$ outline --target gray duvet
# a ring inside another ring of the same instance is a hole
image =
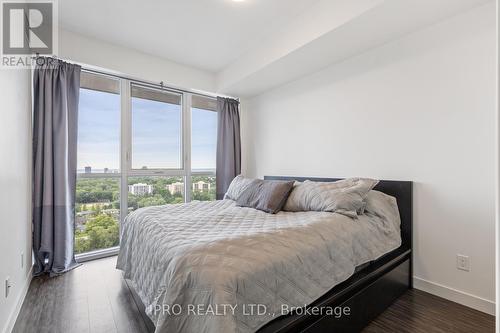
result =
[[[273,215],[250,208],[237,207],[232,199],[212,202],[200,202],[144,208],[132,212],[124,221],[121,234],[121,245],[117,266],[132,283],[146,307],[146,312],[156,326],[156,332],[253,332],[283,313],[283,305],[301,307],[311,303],[339,283],[350,277],[357,266],[375,259],[401,245],[399,215],[395,207],[385,207],[382,214],[366,214],[354,219],[339,214],[327,212],[281,212]]]

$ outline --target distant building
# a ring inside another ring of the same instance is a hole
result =
[[[183,194],[184,192],[184,184],[181,182],[177,182],[167,185],[166,184],[166,188],[172,195],[177,194]],[[208,192],[211,188],[211,184],[203,181],[199,181],[192,184],[192,188],[194,192]]]
[[[203,181],[199,181],[192,184],[193,190],[195,192],[208,192],[211,188],[211,184]]]
[[[90,166],[86,166],[84,169],[86,174],[90,174],[91,172],[91,167]]]
[[[137,184],[129,185],[128,187],[128,191],[132,194],[141,196],[142,195],[150,194],[153,192],[153,188],[152,185],[149,185],[141,183],[135,183]]]
[[[184,191],[184,184],[180,182],[176,182],[168,185],[166,185],[166,189],[173,195],[178,193],[182,194]]]

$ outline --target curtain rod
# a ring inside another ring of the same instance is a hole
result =
[[[79,64],[82,68],[83,71],[104,75],[110,76],[122,79],[124,79],[136,82],[155,87],[173,90],[181,92],[194,94],[210,98],[222,97],[234,99],[239,102],[240,100],[239,98],[226,95],[204,92],[199,91],[186,89],[165,85],[162,80],[159,84],[157,82],[139,79],[126,75],[111,73],[86,67],[87,66],[83,64]]]
[[[92,72],[98,74],[100,74],[128,80],[137,82],[155,87],[157,87],[174,90],[187,93],[195,94],[206,97],[211,98],[221,97],[234,99],[240,102],[240,98],[235,97],[221,94],[211,93],[203,91],[199,91],[180,88],[166,85],[161,80],[159,84],[157,82],[140,79],[127,75],[119,74],[115,73],[111,73],[104,70],[99,70],[88,67],[89,65],[66,59],[61,58],[56,56],[52,56],[52,58],[80,65],[83,71]],[[37,52],[36,57],[40,56]]]

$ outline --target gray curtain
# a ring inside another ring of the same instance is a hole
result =
[[[47,58],[38,58],[33,79],[34,99],[33,152],[34,157],[33,196],[33,249],[36,261],[35,276],[48,272],[51,276],[63,273],[77,266],[74,256],[74,216],[76,173],[77,125],[80,78],[81,66]]]
[[[216,199],[222,199],[234,177],[240,174],[241,170],[241,150],[240,127],[239,104],[236,100],[218,97],[217,100],[218,124],[217,145],[216,168]]]

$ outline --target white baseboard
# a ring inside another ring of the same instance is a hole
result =
[[[424,291],[429,293],[452,301],[491,315],[495,315],[495,302],[470,294],[436,283],[423,279],[414,276],[413,281],[414,288]]]
[[[17,318],[20,312],[21,308],[30,286],[33,276],[33,272],[34,266],[32,266],[25,281],[24,285],[22,288],[20,295],[18,297],[15,308],[14,309],[11,313],[4,328],[4,333],[11,333],[14,327]]]

